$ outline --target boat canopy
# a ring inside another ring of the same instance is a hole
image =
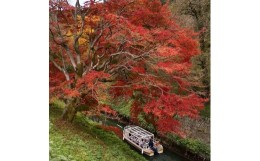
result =
[[[163,149],[162,145],[155,141],[154,138],[154,134],[138,126],[132,125],[127,125],[129,126],[125,126],[123,132],[123,140],[125,139],[131,144],[141,151],[142,155],[144,153],[150,156],[153,156],[154,154],[154,152],[149,145],[150,139],[152,139],[156,148],[158,152],[159,153],[163,153]]]
[[[140,126],[130,125],[128,127],[127,125],[124,129],[124,131],[126,131],[130,133],[130,134],[142,139],[147,139],[152,138],[152,139],[154,138],[154,134],[144,129],[139,127]]]

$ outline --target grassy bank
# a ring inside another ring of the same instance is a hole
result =
[[[50,127],[49,131],[50,149],[50,161],[137,161],[145,161],[146,159],[140,154],[131,149],[128,144],[125,143],[113,133],[105,131],[99,127],[96,123],[86,118],[82,115],[77,115],[76,119],[72,124],[68,124],[63,122],[59,119],[61,115],[62,109],[55,107],[50,107]]]
[[[185,149],[190,152],[194,154],[196,154],[206,159],[210,159],[210,145],[202,143],[201,141],[194,139],[189,138],[183,139],[175,135],[169,134],[167,137],[168,143],[177,145],[178,146],[181,148]]]

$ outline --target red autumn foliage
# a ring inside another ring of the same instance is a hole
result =
[[[196,95],[193,94],[188,96],[179,96],[175,94],[170,94],[168,95],[162,95],[159,99],[150,101],[149,103],[144,106],[144,112],[148,113],[152,113],[155,116],[159,118],[167,117],[172,117],[176,115],[183,117],[186,116],[193,118],[199,117],[198,116],[198,110],[204,107],[203,103],[204,99],[200,98]]]
[[[156,125],[161,133],[164,133],[170,131],[180,135],[181,134],[180,127],[181,126],[178,121],[177,116],[180,117],[184,117],[197,118],[199,113],[198,113],[203,107],[204,109],[204,103],[206,100],[197,96],[197,95],[193,94],[186,96],[179,96],[175,94],[170,94],[168,95],[162,95],[159,99],[150,101],[149,103],[144,106],[144,111],[145,113],[153,115],[156,121]]]
[[[155,127],[159,131],[163,133],[172,132],[181,135],[180,126],[177,117],[187,117],[196,118],[205,101],[190,90],[190,82],[185,78],[190,75],[191,61],[192,57],[199,54],[197,33],[183,28],[176,24],[167,5],[162,5],[160,0],[110,0],[103,3],[98,3],[92,0],[86,2],[84,6],[77,5],[73,6],[69,5],[66,0],[50,0],[50,71],[50,95],[56,96],[71,100],[76,105],[84,104],[98,107],[99,103],[99,99],[104,97],[108,93],[113,97],[133,98],[135,101],[131,109],[131,119],[138,124],[138,116],[141,112],[146,114],[146,119],[150,121]],[[112,114],[115,112],[105,106],[103,110]],[[87,101],[89,97],[92,101]]]
[[[65,88],[63,91],[64,94],[69,97],[79,97],[80,95],[80,93],[76,90]]]
[[[131,110],[130,111],[131,121],[137,124],[138,124],[138,115],[143,111],[141,105],[138,101],[135,101],[132,106]]]
[[[110,132],[114,132],[119,138],[122,138],[123,133],[121,129],[117,127],[113,126],[99,125],[99,127],[100,127],[106,131]]]
[[[108,105],[104,105],[101,109],[100,111],[103,112],[107,113],[105,114],[110,114],[114,116],[118,113],[117,112],[109,107]]]
[[[134,72],[144,74],[145,73],[145,69],[142,67],[133,67],[132,70]]]
[[[102,79],[110,77],[108,76],[110,75],[101,71],[91,71],[85,75],[81,78],[79,78],[77,82],[76,87],[79,88],[82,86],[90,88],[92,88],[96,85],[95,84],[99,83],[98,80],[99,79],[104,78]]]
[[[81,96],[80,103],[78,104],[83,105],[87,105],[92,108],[95,107],[99,106],[98,105],[98,100],[94,97],[90,95],[84,95],[86,96]]]

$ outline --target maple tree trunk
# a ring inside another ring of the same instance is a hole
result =
[[[74,101],[70,102],[66,108],[65,108],[63,113],[62,115],[62,119],[71,123],[74,119],[77,112],[76,105],[75,107],[73,102]]]

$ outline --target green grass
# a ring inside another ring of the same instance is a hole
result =
[[[50,107],[50,124],[49,128],[50,161],[137,161],[144,161],[146,160],[142,155],[135,151],[131,149],[129,145],[124,142],[113,133],[111,132],[107,132],[97,126],[97,124],[88,119],[82,115],[78,114],[76,118],[72,124],[64,123],[59,119],[61,115],[62,109],[55,107]]]
[[[110,101],[112,100],[108,101],[104,101],[100,103],[102,103],[108,105],[114,110],[116,111],[121,115],[125,117],[130,118],[130,110],[132,105],[134,101],[132,99],[126,100],[122,98],[121,99]]]

